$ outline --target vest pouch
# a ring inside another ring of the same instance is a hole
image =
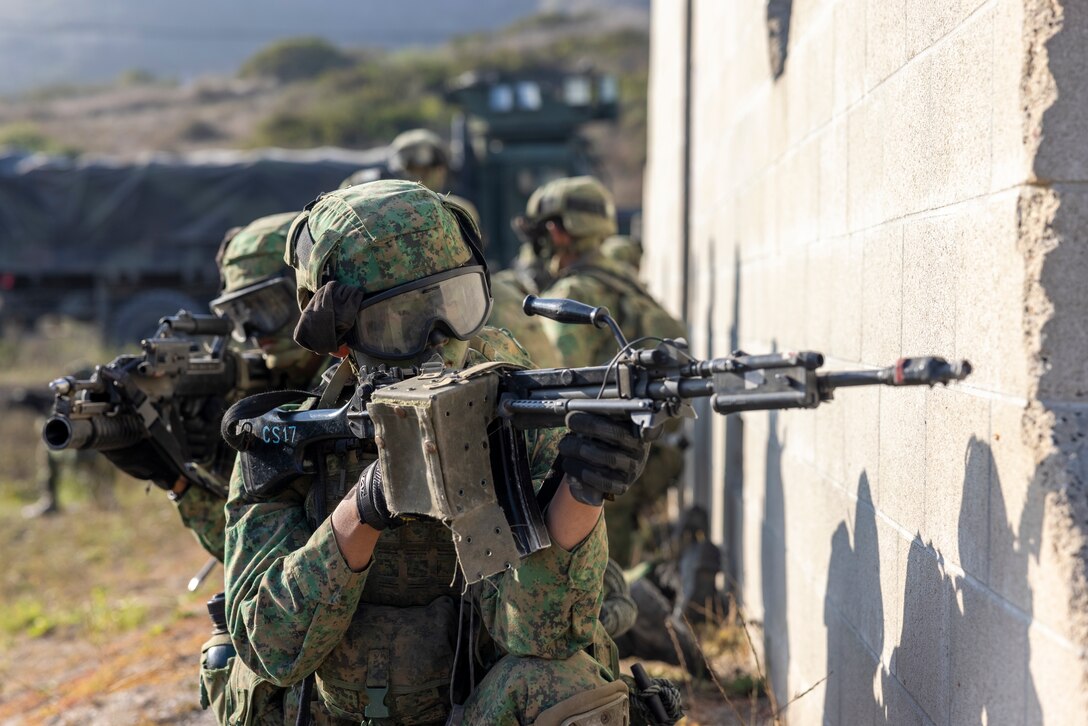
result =
[[[207,662],[207,651],[212,648],[232,644],[229,634],[224,633],[215,635],[202,646],[200,674],[200,703],[202,708],[206,710],[211,708],[218,724],[226,724],[229,711],[228,699],[229,677],[236,658],[232,657],[228,659],[226,665],[220,668],[209,668]]]
[[[402,608],[361,603],[344,637],[316,671],[317,693],[332,716],[359,722],[371,719],[386,719],[405,726],[443,721],[449,709],[449,685],[457,628],[457,609],[451,596],[441,596],[425,606]]]
[[[283,696],[284,690],[262,679],[235,656],[229,658],[225,667],[212,669],[207,667],[206,653],[210,648],[231,643],[229,634],[219,634],[214,636],[202,646],[200,689],[201,706],[213,710],[217,723],[241,726],[260,726],[283,723]]]

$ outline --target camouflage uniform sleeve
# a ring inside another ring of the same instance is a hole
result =
[[[202,547],[220,562],[224,561],[225,515],[225,500],[201,487],[192,484],[180,499],[174,501],[184,526],[190,529]]]
[[[600,365],[608,362],[616,352],[616,342],[609,331],[586,325],[564,324],[542,317],[541,326],[550,343],[557,349],[564,367],[578,367]],[[560,279],[540,295],[546,298],[570,298],[590,305],[614,308],[613,295],[599,282],[585,276],[572,275]]]
[[[555,544],[524,559],[516,570],[498,575],[476,585],[479,607],[489,633],[506,652],[518,656],[530,656],[551,659],[565,659],[594,644],[599,626],[598,616],[603,598],[603,578],[608,555],[605,526],[602,518],[584,541],[569,552]]]
[[[226,590],[228,625],[238,656],[259,676],[279,686],[295,683],[314,671],[343,637],[359,602],[367,572],[351,572],[336,543],[330,520],[326,519],[315,531],[310,528],[304,508],[304,489],[297,485],[267,502],[249,503],[242,497],[240,468],[236,464],[226,511]]]

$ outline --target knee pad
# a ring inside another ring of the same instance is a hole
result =
[[[618,680],[596,688],[574,695],[554,705],[542,712],[534,722],[534,726],[629,726],[628,689],[622,681]]]

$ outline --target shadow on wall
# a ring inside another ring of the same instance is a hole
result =
[[[744,574],[742,570],[744,559],[744,446],[744,420],[740,414],[729,414],[725,422],[725,515],[726,531],[723,537],[728,544],[726,556],[727,579],[734,595],[739,598],[743,590]],[[728,334],[730,355],[739,349],[740,301],[741,282],[739,248],[734,247],[732,321]],[[703,426],[709,427],[710,416],[709,412],[702,418]]]
[[[761,529],[761,577],[764,612],[763,632],[766,672],[779,709],[788,701],[788,679],[790,651],[787,612],[788,599],[786,573],[786,529],[781,464],[783,445],[779,440],[777,431],[778,413],[773,411],[769,413],[769,428],[766,447],[764,514]]]
[[[777,80],[784,71],[788,48],[792,4],[792,0],[768,0],[766,14],[768,37],[768,47],[770,66],[773,78]]]
[[[879,654],[883,648],[884,618],[876,517],[867,473],[863,472],[858,480],[855,519],[852,532],[845,521],[839,524],[832,536],[831,556],[824,602],[824,621],[827,631],[827,676],[824,707],[824,722],[830,724],[872,723],[879,710],[872,693],[872,683],[879,665]]]
[[[852,545],[845,521],[833,533],[824,618],[827,629],[828,684],[825,697],[824,722],[830,724],[875,723],[921,723],[922,712],[936,724],[1041,723],[1041,707],[1029,668],[1030,648],[1028,637],[1032,595],[1027,583],[1028,558],[1038,558],[1041,511],[1027,505],[1015,532],[1008,524],[1004,500],[989,444],[972,437],[965,452],[964,477],[958,527],[960,554],[970,572],[973,560],[991,578],[1000,577],[1005,587],[1020,588],[1027,614],[1010,616],[1009,607],[976,578],[948,573],[939,552],[915,536],[906,561],[901,632],[889,659],[890,669],[879,661],[883,646],[884,620],[876,521],[866,474],[860,477]],[[989,547],[978,540],[989,538]]]

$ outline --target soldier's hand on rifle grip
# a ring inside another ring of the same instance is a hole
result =
[[[355,488],[355,500],[360,522],[368,525],[374,529],[380,531],[398,527],[404,524],[404,520],[393,516],[389,511],[382,486],[382,476],[379,462],[374,462],[361,473]]]
[[[566,426],[570,431],[559,444],[563,470],[567,476],[571,492],[575,499],[587,505],[600,506],[605,498],[612,499],[625,493],[641,474],[649,455],[650,443],[642,438],[632,424],[615,422],[605,417],[583,412],[571,412],[566,419]]]

